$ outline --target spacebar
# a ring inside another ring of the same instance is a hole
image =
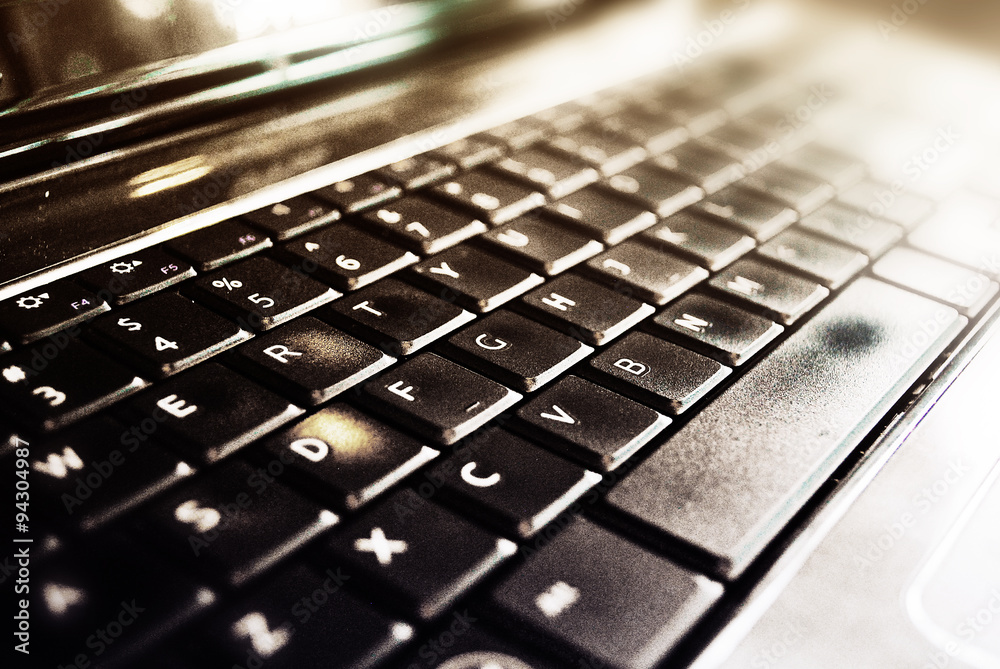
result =
[[[860,278],[716,399],[629,474],[606,498],[613,508],[625,513],[626,523],[655,541],[668,536],[690,543],[710,561],[709,569],[724,578],[736,578],[815,492],[856,445],[919,376],[967,322],[952,309],[873,279]]]

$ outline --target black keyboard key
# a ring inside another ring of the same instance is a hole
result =
[[[742,259],[710,280],[709,285],[764,313],[768,317],[785,325],[792,324],[829,295],[828,289],[815,283],[773,268],[754,259]]]
[[[608,493],[607,501],[627,516],[632,528],[666,545],[666,534],[697,547],[715,571],[728,578],[737,577],[814,494],[925,370],[966,323],[952,309],[875,280],[861,277],[701,411]]]
[[[430,669],[455,669],[459,667],[470,669],[556,669],[562,665],[548,658],[542,658],[537,651],[529,648],[522,643],[511,641],[487,630],[487,622],[463,609],[446,617],[439,627],[432,628],[422,637],[412,644],[412,651],[403,656],[398,667],[405,669],[423,668]],[[455,642],[446,647],[442,644],[441,639],[448,641],[453,638]]]
[[[339,669],[371,669],[411,638],[415,630],[408,624],[385,616],[363,601],[345,591],[344,586],[351,583],[352,575],[332,566],[319,571],[300,564],[279,572],[227,611],[208,630],[208,640],[220,657],[217,667],[308,667],[335,666]]]
[[[171,240],[167,245],[170,250],[192,262],[199,271],[209,271],[256,253],[272,246],[272,241],[267,235],[240,221],[233,219],[203,228]]]
[[[871,217],[867,213],[856,210],[834,201],[826,204],[814,212],[804,217],[801,222],[802,227],[858,249],[870,257],[878,257],[902,238],[903,230],[899,226],[884,220]]]
[[[188,278],[195,276],[196,272],[190,264],[154,246],[111,262],[96,266],[79,274],[77,278],[87,287],[97,292],[99,297],[116,304],[124,304],[164,289]]]
[[[549,141],[548,145],[566,155],[598,169],[605,176],[618,173],[643,161],[648,155],[646,149],[599,126],[576,130],[561,135]]]
[[[746,232],[759,241],[764,241],[779,233],[798,219],[798,215],[795,210],[776,201],[739,188],[735,186],[729,186],[694,206],[694,210],[731,224]]]
[[[4,407],[22,420],[30,420],[32,425],[47,431],[59,429],[116,402],[146,386],[147,382],[109,358],[63,333],[51,339],[3,356],[0,365],[3,380],[0,384],[0,395],[4,400]]]
[[[77,545],[73,552],[47,562],[32,575],[30,666],[119,668],[145,666],[139,656],[186,623],[193,620],[217,600],[214,590],[192,580],[151,552],[141,549],[130,542],[105,539]],[[37,544],[32,544],[31,556],[37,559]]]
[[[110,309],[104,299],[65,280],[59,280],[18,296],[0,302],[0,331],[14,342],[26,344],[58,332],[58,331],[89,319]]]
[[[702,188],[707,193],[713,193],[745,176],[745,168],[731,157],[725,154],[694,142],[689,142],[679,146],[673,150],[654,159],[655,164]]]
[[[505,144],[511,150],[520,150],[542,139],[548,132],[547,124],[531,117],[525,117],[488,130],[481,134],[487,137]]]
[[[872,272],[878,277],[945,303],[967,316],[976,316],[997,293],[999,287],[985,275],[974,270],[951,263],[908,248],[898,248],[892,250],[874,265]]]
[[[403,489],[364,514],[326,543],[325,547],[335,562],[343,563],[348,573],[360,573],[354,585],[365,585],[385,590],[393,601],[423,619],[434,618],[468,589],[516,552],[516,544],[488,533],[408,489]]]
[[[639,403],[576,376],[568,376],[553,385],[518,410],[516,427],[529,434],[537,436],[543,444],[555,448],[590,467],[606,471],[614,470],[667,426],[671,419]]]
[[[192,468],[150,441],[148,436],[139,429],[130,432],[122,425],[105,416],[84,423],[60,434],[58,438],[32,444],[30,462],[32,474],[32,489],[38,493],[33,502],[38,511],[56,524],[88,532],[98,528],[193,473]]]
[[[586,373],[602,383],[625,395],[671,414],[681,414],[725,379],[733,371],[715,361],[671,343],[642,332],[633,332],[588,362]]]
[[[701,294],[686,295],[670,306],[652,321],[658,331],[667,333],[693,349],[726,364],[737,366],[742,364],[781,334],[784,328],[770,320]]]
[[[677,146],[686,140],[689,135],[687,130],[682,126],[669,123],[630,111],[626,111],[621,114],[604,120],[601,124],[606,129],[623,137],[645,148],[650,155],[659,155]]]
[[[475,315],[451,303],[394,279],[387,279],[348,296],[318,313],[319,317],[328,320],[394,356],[409,355],[474,319]]]
[[[780,201],[804,215],[814,211],[834,197],[836,191],[832,186],[817,178],[777,165],[767,165],[739,182],[741,187],[755,190]]]
[[[432,192],[447,200],[472,211],[495,224],[507,222],[533,209],[545,204],[545,196],[541,193],[525,187],[494,174],[483,171],[474,171],[463,174],[433,188]]]
[[[594,348],[514,313],[504,310],[492,314],[450,338],[441,349],[455,359],[519,391],[531,392],[547,383],[593,352]]]
[[[544,210],[547,214],[578,228],[586,234],[609,244],[616,244],[630,236],[655,224],[657,219],[654,213],[593,188],[587,188],[567,196],[556,202],[547,206]]]
[[[314,195],[334,205],[344,213],[355,213],[384,204],[402,195],[402,189],[385,181],[374,174],[369,173],[360,175],[349,179],[340,181],[315,191]]]
[[[665,304],[709,277],[707,270],[670,254],[651,249],[636,241],[629,240],[590,260],[585,266],[588,273],[618,292],[658,305]]]
[[[579,263],[601,252],[604,248],[601,243],[588,237],[569,230],[551,221],[532,215],[523,217],[503,227],[494,229],[482,236],[483,242],[534,270],[549,276],[561,273]]]
[[[356,509],[376,498],[398,482],[440,454],[435,450],[346,404],[335,403],[306,418],[292,427],[273,436],[251,451],[250,456],[263,464],[271,476],[280,476],[285,473],[303,489],[341,508]]]
[[[355,290],[418,261],[417,255],[347,225],[339,225],[307,235],[285,245],[281,250],[287,258],[305,271],[314,269],[317,278],[331,284],[339,290]]]
[[[832,185],[839,191],[843,191],[861,181],[865,174],[866,170],[864,163],[826,147],[816,144],[811,144],[794,151],[779,160],[779,164],[813,176]]]
[[[520,394],[434,354],[425,354],[407,361],[363,386],[362,400],[373,409],[440,443],[451,444],[475,430],[510,407],[522,398]]]
[[[594,345],[601,345],[615,338],[655,312],[654,306],[630,298],[619,292],[573,275],[564,275],[522,298],[520,303],[535,317],[577,338]]]
[[[242,216],[253,225],[267,233],[272,239],[283,241],[338,221],[342,217],[340,212],[308,195],[302,195],[246,214]]]
[[[652,669],[681,639],[694,624],[722,594],[722,585],[682,568],[584,519],[578,519],[497,587],[492,598],[503,614],[528,623],[548,637],[556,639],[570,648],[581,666],[621,669]]]
[[[456,502],[507,535],[525,538],[532,536],[560,514],[571,513],[570,508],[603,478],[600,474],[586,470],[501,429],[494,429],[480,435],[463,449],[428,473],[429,480],[442,483],[443,489]]]
[[[171,292],[157,295],[115,311],[96,320],[88,332],[101,344],[151,376],[164,377],[178,372],[251,338],[250,332],[180,295]]]
[[[454,297],[456,303],[469,310],[480,313],[488,312],[543,283],[544,277],[506,262],[468,245],[464,245],[446,251],[414,266],[411,278],[433,292],[442,296]]]
[[[497,160],[504,155],[505,150],[503,144],[480,137],[470,137],[455,141],[432,151],[431,155],[440,159],[448,161],[456,165],[463,170],[467,170],[483,164]]]
[[[188,292],[197,299],[237,320],[239,324],[247,329],[268,330],[339,297],[340,293],[309,277],[306,273],[288,268],[268,258],[258,257],[228,267],[223,271],[200,277],[189,285]]]
[[[232,363],[303,405],[317,405],[323,403],[391,365],[396,359],[370,345],[358,340],[307,315],[268,333],[239,348],[231,358]]]
[[[863,254],[853,249],[820,239],[794,228],[783,232],[760,247],[758,253],[780,263],[791,267],[805,274],[829,288],[836,289],[852,278],[868,264],[868,258]]]
[[[718,271],[753,249],[755,245],[753,238],[719,224],[714,223],[686,210],[669,217],[660,224],[646,231],[641,236],[645,243],[659,250],[675,252],[688,257],[711,271]]]
[[[244,584],[339,521],[338,516],[301,497],[263,469],[256,469],[244,462],[234,459],[208,471],[196,479],[161,496],[132,522],[136,530],[161,544],[184,561],[201,566],[217,578],[236,586]]]
[[[364,227],[378,231],[412,251],[424,255],[436,253],[488,229],[487,224],[467,214],[454,211],[417,195],[413,195],[388,204],[381,208],[364,214]]]
[[[498,162],[492,167],[497,171],[503,173],[516,180],[526,182],[529,186],[543,190],[552,199],[560,198],[598,180],[600,175],[594,168],[580,165],[568,159],[540,149],[528,149]]]
[[[303,410],[217,363],[206,363],[167,381],[132,401],[129,405],[134,417],[134,423],[147,432],[155,431],[171,444],[201,462],[215,462],[266,433],[301,415]]]
[[[669,173],[650,164],[643,164],[628,169],[607,179],[601,184],[651,210],[661,217],[668,216],[700,200],[704,195],[704,191],[700,188],[680,180]]]
[[[913,230],[930,215],[934,208],[933,202],[926,198],[907,191],[894,189],[891,185],[882,183],[870,179],[866,179],[838,195],[839,201],[872,216],[888,220],[908,230]]]
[[[455,166],[426,154],[420,154],[391,164],[377,171],[380,176],[401,186],[407,190],[414,190],[445,179],[454,174],[457,170]]]

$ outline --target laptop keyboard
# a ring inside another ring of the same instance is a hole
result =
[[[720,98],[667,87],[655,78],[559,107],[121,258],[0,303],[6,467],[29,468],[34,653],[45,659],[37,666],[535,668],[566,666],[638,668],[658,666],[707,614],[727,603],[730,589],[855,447],[844,435],[872,427],[998,289],[992,277],[898,244],[933,214],[933,202],[909,193],[883,218],[865,214],[880,189],[860,161],[795,135],[775,145],[776,125],[798,98],[778,99],[733,119]]]

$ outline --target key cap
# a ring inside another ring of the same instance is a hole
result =
[[[758,254],[794,268],[832,289],[838,288],[864,268],[869,260],[864,254],[832,242],[828,242],[793,228],[781,233],[759,248]]]
[[[838,198],[842,203],[865,212],[872,216],[885,219],[908,230],[912,230],[929,216],[934,207],[933,201],[906,191],[896,191],[889,185],[880,183],[870,179],[866,179],[841,193]]]
[[[608,130],[621,136],[645,148],[650,155],[659,155],[677,146],[686,140],[689,136],[688,132],[684,127],[673,124],[662,122],[632,111],[627,111],[602,121],[601,125]]]
[[[396,421],[439,443],[450,445],[491,420],[521,399],[522,395],[434,354],[425,354],[409,360],[364,385],[361,398],[370,408]]]
[[[199,462],[215,462],[270,431],[302,414],[303,410],[235,373],[215,363],[206,363],[173,378],[131,401],[128,408],[135,425],[150,433],[154,432]]]
[[[532,315],[555,328],[593,345],[601,345],[615,338],[656,311],[651,305],[634,300],[618,292],[574,275],[564,275],[522,298],[519,304]]]
[[[487,137],[505,143],[509,149],[516,151],[527,147],[539,141],[547,133],[548,125],[531,117],[525,117],[488,130],[481,134]]]
[[[861,277],[714,400],[617,485],[606,498],[642,534],[660,538],[664,532],[697,548],[712,569],[726,578],[736,578],[810,498],[884,414],[924,372],[966,322],[954,310],[875,280]]]
[[[653,213],[592,188],[586,188],[547,206],[543,210],[546,214],[577,228],[589,236],[600,240],[608,244],[616,244],[634,234],[654,225],[657,219]]]
[[[213,666],[317,667],[329,664],[333,657],[337,666],[346,669],[371,669],[397,649],[413,635],[414,631],[409,624],[386,616],[344,590],[344,583],[351,583],[351,575],[331,566],[319,571],[298,563],[276,574],[217,618],[208,630],[207,642],[218,646],[219,662]]]
[[[388,204],[384,207],[371,211],[364,215],[364,227],[374,232],[379,232],[415,253],[427,255],[439,252],[468,238],[486,231],[488,227],[485,223],[467,214],[458,213],[419,196],[414,195]]]
[[[711,279],[708,285],[764,313],[767,317],[786,325],[792,324],[829,295],[829,289],[809,281],[786,273],[751,258],[742,259]]]
[[[409,355],[474,319],[475,315],[447,301],[438,298],[394,279],[388,279],[355,293],[319,312],[318,316],[373,344],[393,356]]]
[[[909,236],[910,244],[928,253],[938,255],[953,262],[965,265],[1000,280],[1000,209],[996,200],[976,194],[961,191],[944,203],[934,215]]]
[[[388,183],[372,172],[337,182],[314,192],[315,196],[332,204],[345,213],[355,213],[384,204],[402,195],[402,189]]]
[[[766,241],[799,219],[795,210],[768,198],[763,197],[734,185],[726,188],[710,196],[692,208],[694,212],[706,214],[711,218],[724,221],[746,232],[759,241]]]
[[[659,167],[669,171],[698,186],[706,193],[714,193],[726,186],[737,181],[745,176],[746,170],[742,165],[726,154],[694,142],[688,142],[667,153],[654,158],[653,163]]]
[[[342,561],[346,571],[359,573],[357,585],[374,587],[386,591],[394,602],[423,619],[430,619],[442,612],[464,592],[516,552],[516,544],[488,533],[407,488],[396,493],[366,513],[329,540],[324,546],[333,560]]]
[[[156,247],[152,247],[114,261],[96,266],[79,274],[76,278],[88,288],[96,292],[101,299],[117,304],[124,304],[159,291],[196,275],[194,268],[188,263]]]
[[[677,339],[686,346],[726,364],[740,366],[783,332],[783,327],[769,320],[715,299],[699,294],[691,294],[683,297],[655,318],[652,322],[658,332],[662,332]]]
[[[487,630],[487,622],[462,610],[447,617],[440,627],[433,628],[412,644],[413,650],[403,656],[398,666],[407,669],[417,667],[429,669],[453,669],[460,666],[469,669],[556,669],[561,665],[548,658],[542,658],[537,650],[525,647],[523,643],[513,642]],[[454,643],[445,648],[442,642],[453,639]],[[464,632],[459,635],[452,631],[453,627]]]
[[[590,467],[606,472],[616,469],[669,424],[671,419],[651,409],[607,389],[575,376],[567,376],[550,387],[518,410],[513,426],[527,434],[536,436],[544,445],[558,450]]]
[[[245,329],[268,330],[341,296],[338,292],[311,278],[304,272],[292,270],[268,258],[257,257],[228,267],[224,270],[200,277],[188,286],[188,292],[194,298],[232,317]]]
[[[858,249],[870,257],[876,257],[882,254],[902,237],[902,228],[881,219],[873,218],[866,213],[854,210],[835,201],[826,204],[811,214],[804,217],[801,222],[802,227]]]
[[[341,219],[341,213],[309,195],[303,195],[245,214],[243,218],[269,235],[272,239],[283,241],[328,225]]]
[[[512,220],[529,211],[545,204],[545,195],[486,171],[474,171],[459,175],[453,179],[430,189],[434,194],[461,207],[472,211],[496,225]]]
[[[12,298],[0,302],[0,331],[14,342],[25,344],[54,334],[59,331],[82,322],[110,309],[105,300],[65,280],[59,280]]]
[[[551,221],[530,215],[516,220],[504,227],[493,229],[481,237],[482,243],[491,247],[537,272],[550,276],[561,273],[575,265],[601,252],[604,248],[601,243],[588,237],[566,229]]]
[[[455,164],[462,170],[467,170],[480,165],[497,160],[504,155],[504,149],[502,144],[479,137],[469,137],[448,144],[432,151],[430,155]]]
[[[790,170],[778,165],[768,165],[758,170],[739,182],[741,187],[757,191],[775,199],[798,211],[799,215],[805,215],[815,210],[835,196],[835,189],[830,185],[814,177]]]
[[[282,252],[285,259],[299,266],[304,271],[314,270],[317,278],[343,291],[355,290],[376,281],[418,261],[417,255],[347,225],[339,225],[299,238],[283,247]]]
[[[145,666],[138,658],[161,640],[208,609],[218,598],[213,590],[189,578],[153,553],[130,542],[105,538],[78,545],[72,553],[50,561],[32,575],[31,636],[30,650],[31,666],[65,667],[124,667]],[[31,556],[37,559],[36,544],[31,547]]]
[[[588,666],[604,666],[619,669],[653,669],[722,594],[721,584],[682,568],[584,519],[578,519],[498,586],[491,597],[503,617],[525,622],[546,635],[573,649],[573,655]]]
[[[629,295],[656,305],[665,304],[709,277],[709,273],[705,269],[669,254],[650,249],[636,241],[627,241],[588,261],[584,267],[588,274],[622,294]]]
[[[640,239],[657,250],[674,252],[690,258],[711,271],[718,271],[753,249],[756,244],[752,238],[721,225],[716,224],[685,209],[667,218],[660,224],[641,234]]]
[[[584,125],[588,120],[587,108],[577,102],[571,101],[538,112],[529,118],[539,121],[558,133],[570,132]]]
[[[998,285],[983,274],[908,248],[898,248],[892,250],[873,266],[872,271],[877,277],[945,303],[967,316],[975,316],[997,293]]]
[[[379,176],[388,181],[394,182],[407,190],[415,190],[447,178],[456,172],[457,168],[453,165],[427,154],[420,154],[386,166],[378,171]]]
[[[493,429],[479,436],[463,449],[428,473],[429,480],[442,482],[442,491],[459,504],[509,536],[530,537],[555,518],[566,511],[603,478],[600,474],[584,469],[533,445],[519,437],[500,429]]]
[[[683,126],[687,129],[690,137],[698,137],[722,126],[728,119],[730,115],[714,101],[699,98],[684,90],[675,90],[651,99],[639,101],[639,106],[642,112],[659,120]]]
[[[648,154],[644,148],[622,138],[613,133],[598,126],[583,128],[562,134],[550,140],[548,146],[574,159],[596,168],[606,177],[633,166],[645,160]]]
[[[551,199],[558,199],[596,181],[601,176],[594,168],[580,165],[558,155],[539,149],[527,149],[494,164],[493,169],[529,186],[544,191]]]
[[[322,409],[288,429],[268,438],[261,446],[251,449],[250,456],[265,466],[271,476],[280,476],[287,472],[288,478],[301,488],[339,507],[354,510],[369,502],[440,454],[438,450],[431,448],[346,404],[336,403]]]
[[[709,132],[699,137],[698,143],[725,154],[754,168],[758,168],[776,158],[780,155],[779,145],[751,124],[734,121]]]
[[[519,391],[530,392],[549,382],[593,352],[593,348],[514,313],[503,310],[494,313],[453,336],[442,347],[442,351],[459,361]]]
[[[280,480],[239,460],[233,459],[207,471],[201,476],[161,496],[133,521],[132,526],[138,532],[155,541],[184,561],[193,564],[234,586],[243,585],[307,542],[338,522],[337,515],[312,503],[286,487]]]
[[[53,431],[77,421],[134,393],[148,385],[146,381],[107,357],[64,333],[59,333],[48,341],[4,355],[0,363],[3,379],[0,383],[0,396],[4,401],[4,408],[16,414],[17,418],[45,431]]]
[[[397,359],[308,315],[272,331],[239,348],[231,359],[232,363],[244,371],[285,394],[298,404],[310,406],[321,404],[388,367]]]
[[[628,169],[607,179],[601,185],[621,194],[654,212],[659,216],[664,217],[698,201],[704,196],[704,191],[698,187],[681,181],[667,172],[649,164],[643,164]]]
[[[238,220],[233,219],[200,229],[172,240],[167,245],[168,249],[192,262],[199,271],[209,271],[256,253],[272,246],[272,241],[267,235]]]
[[[96,319],[88,333],[96,342],[148,375],[162,378],[183,370],[251,338],[250,332],[177,294],[170,292],[157,295]]]
[[[627,396],[674,415],[683,413],[725,379],[733,371],[715,361],[643,332],[633,332],[588,362],[585,373],[601,383]]]
[[[829,148],[816,144],[811,144],[790,153],[779,160],[781,165],[813,176],[832,185],[839,191],[843,191],[861,181],[865,174],[866,169],[863,163]]]
[[[471,311],[479,313],[489,312],[544,282],[544,277],[508,263],[468,245],[463,245],[446,251],[414,266],[410,278],[435,294],[453,296],[457,304]]]
[[[91,531],[120,516],[155,495],[194,473],[189,465],[150,442],[141,429],[131,433],[121,424],[107,417],[99,417],[76,426],[54,438],[32,443],[30,461],[33,490],[37,491],[33,506],[56,525]]]

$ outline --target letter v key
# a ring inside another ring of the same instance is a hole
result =
[[[552,409],[557,413],[553,414],[544,412],[540,413],[540,416],[547,419],[574,425],[577,421],[569,414],[567,412],[557,405],[553,404]]]

